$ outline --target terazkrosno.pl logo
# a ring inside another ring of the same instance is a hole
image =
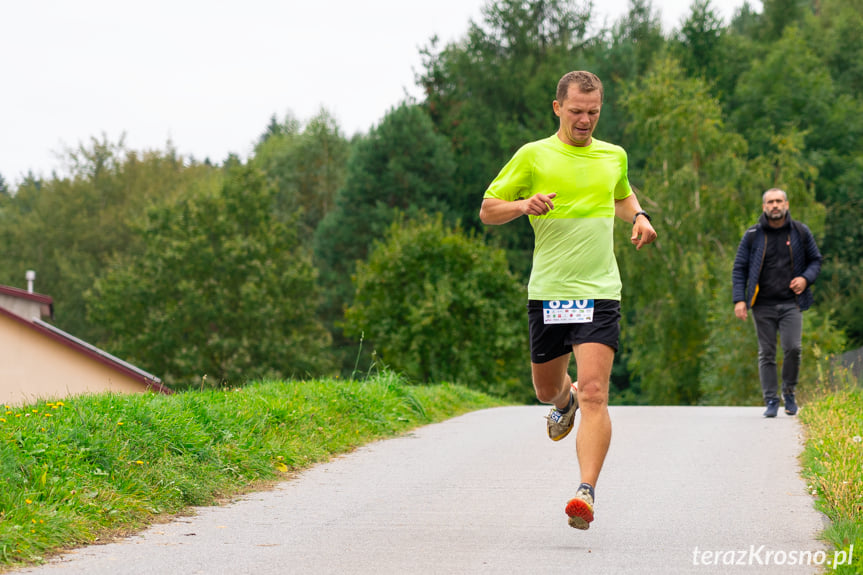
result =
[[[834,569],[842,565],[852,565],[854,560],[854,544],[847,549],[834,551],[831,557],[826,551],[802,551],[794,550],[790,551],[770,549],[763,545],[759,546],[751,545],[748,549],[728,550],[704,550],[697,547],[693,550],[693,565],[753,566],[776,565],[780,566],[813,565],[819,566],[826,565]]]

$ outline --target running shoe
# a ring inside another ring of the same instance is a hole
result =
[[[568,502],[565,509],[566,515],[569,517],[568,522],[571,527],[582,530],[589,530],[589,524],[594,520],[593,505],[594,501],[588,488],[580,487],[576,493],[575,497]]]
[[[547,429],[549,438],[555,441],[559,441],[563,439],[570,433],[574,426],[574,419],[578,406],[575,383],[573,383],[571,391],[571,406],[567,412],[563,413],[553,406],[547,417]]]

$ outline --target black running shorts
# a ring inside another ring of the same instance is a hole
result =
[[[561,324],[543,324],[542,300],[529,300],[528,305],[531,357],[532,363],[544,363],[571,352],[573,345],[585,343],[602,343],[617,351],[619,343],[620,302],[615,300],[595,300],[593,321],[589,323]]]

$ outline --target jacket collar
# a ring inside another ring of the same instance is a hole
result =
[[[765,230],[782,230],[790,227],[792,219],[789,211],[786,215],[784,225],[778,228],[775,228],[770,225],[766,214],[762,213],[758,221],[759,225]]]

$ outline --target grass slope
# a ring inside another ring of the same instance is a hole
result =
[[[183,512],[188,506],[207,505],[288,478],[289,474],[377,439],[394,436],[416,427],[503,402],[457,385],[411,386],[395,375],[387,372],[363,381],[318,380],[261,382],[239,389],[210,390],[173,395],[95,395],[0,409],[0,479],[6,488],[0,491],[0,571],[37,562],[58,551],[135,532],[164,517]],[[808,437],[802,459],[804,476],[820,510],[833,522],[822,536],[840,553],[854,551],[853,561],[830,572],[863,575],[863,391],[850,387],[843,391],[815,394],[799,413]]]
[[[820,394],[799,412],[807,434],[805,449],[802,455],[803,473],[811,493],[816,497],[816,507],[831,520],[831,525],[821,536],[834,546],[834,557],[838,560],[845,556],[844,565],[832,565],[825,571],[846,575],[863,575],[863,390],[850,386],[842,390]]]
[[[386,373],[363,381],[320,380],[264,382],[237,389],[200,391],[172,395],[91,395],[0,410],[0,477],[5,487],[0,494],[0,569],[40,562],[57,551],[138,531],[162,516],[179,513],[189,506],[206,505],[286,478],[288,474],[375,440],[480,408],[502,405],[500,401],[456,385],[410,386],[393,374]]]

